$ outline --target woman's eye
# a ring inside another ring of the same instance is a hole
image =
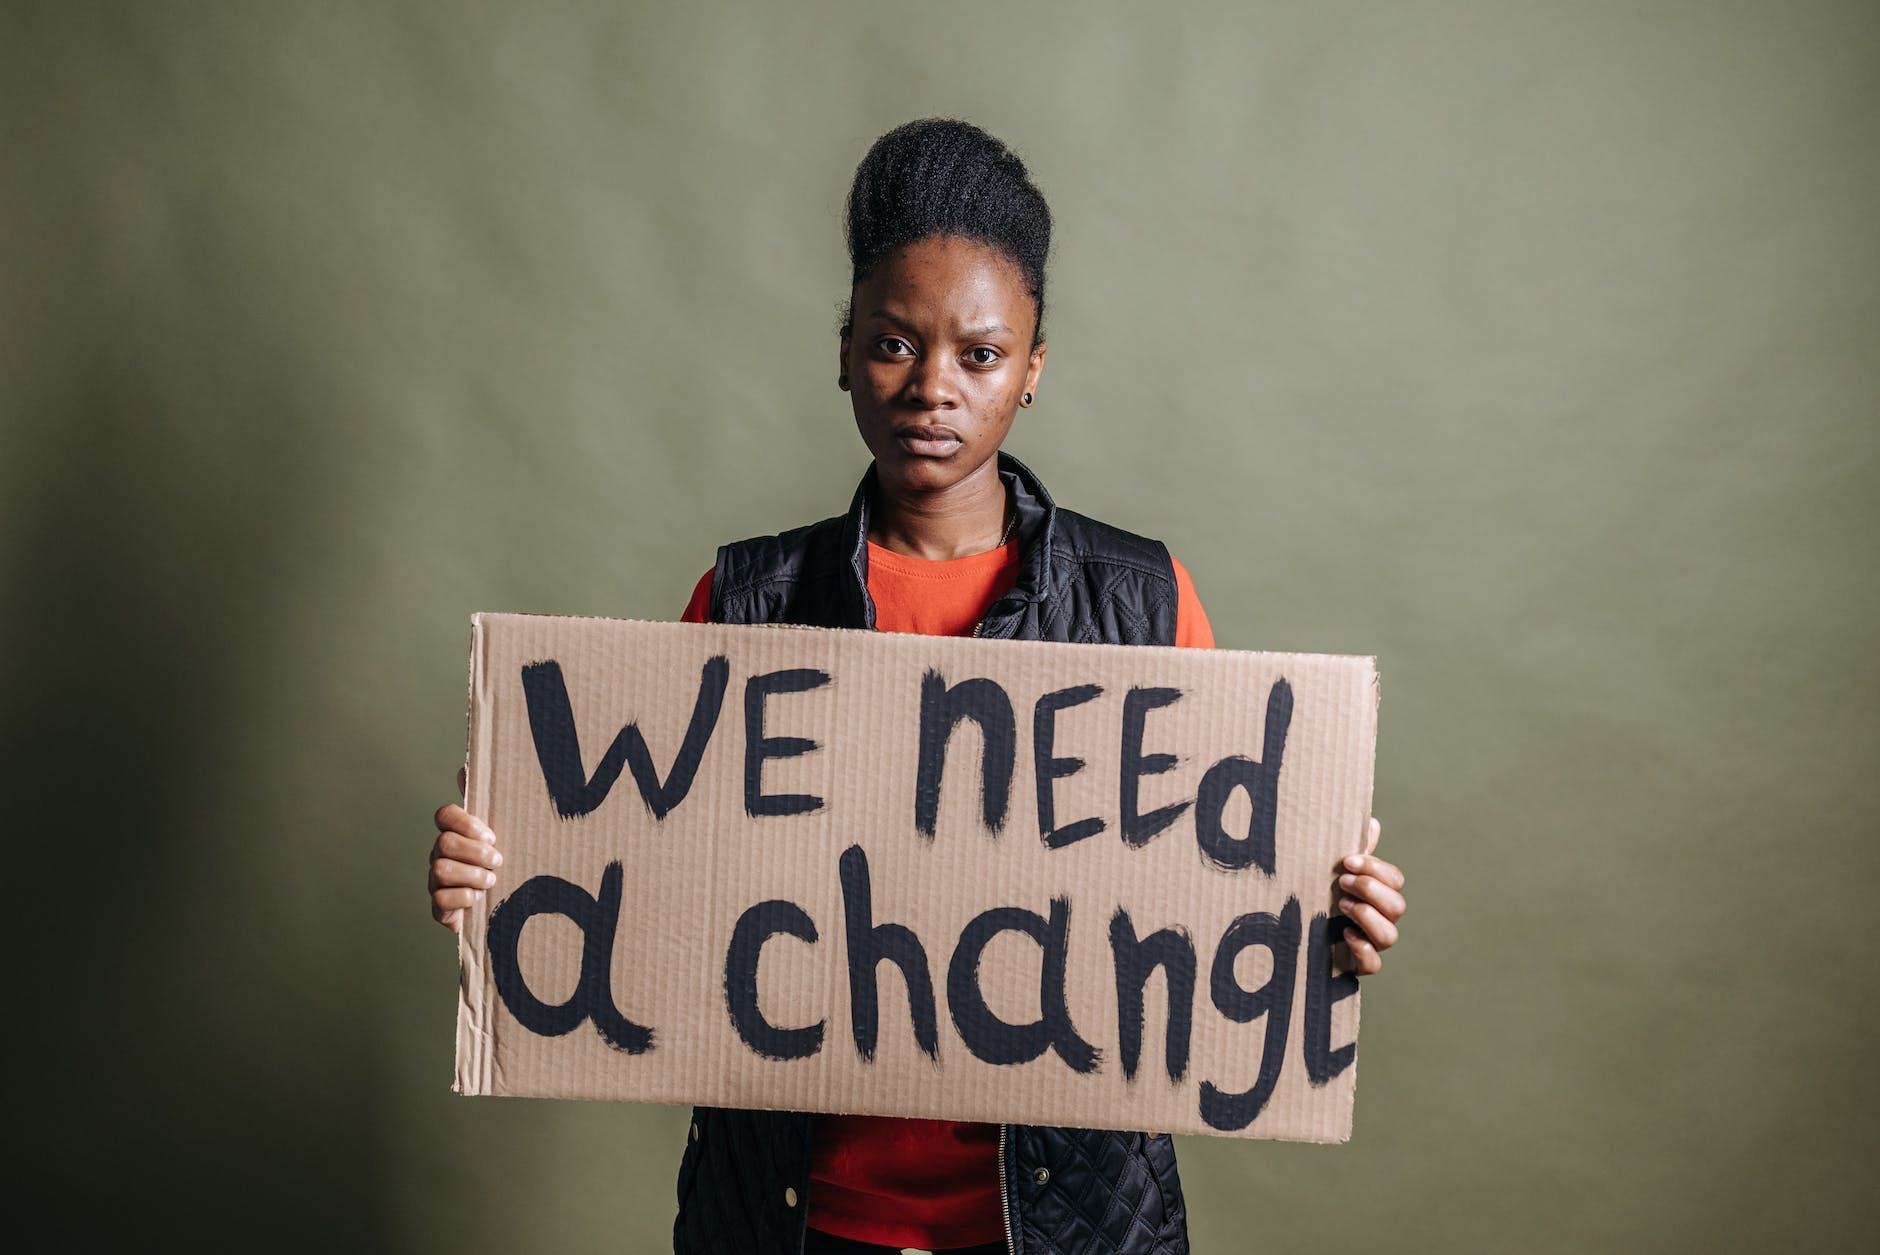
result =
[[[876,347],[881,351],[891,356],[898,356],[911,353],[912,349],[906,342],[898,337],[886,336],[876,340]]]
[[[997,351],[987,346],[978,346],[969,350],[967,355],[969,360],[976,365],[986,366],[995,365],[999,360],[999,355]]]

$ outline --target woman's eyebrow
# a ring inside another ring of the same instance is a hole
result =
[[[993,321],[962,329],[957,333],[960,338],[978,338],[1012,334],[1011,329],[1001,322]],[[908,326],[906,319],[896,312],[885,308],[878,308],[863,316],[869,320],[876,320],[899,326]]]

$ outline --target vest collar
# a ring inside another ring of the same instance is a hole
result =
[[[1037,476],[1019,460],[1002,451],[997,454],[999,474],[1016,509],[1016,534],[1020,542],[1020,567],[1015,586],[1005,597],[1030,602],[1044,601],[1051,586],[1057,506]],[[844,522],[849,559],[849,577],[846,590],[851,619],[872,630],[876,624],[875,606],[867,590],[869,520],[877,479],[877,468],[871,463],[857,488]]]

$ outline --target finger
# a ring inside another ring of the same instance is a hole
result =
[[[1406,882],[1403,871],[1395,865],[1373,855],[1349,855],[1343,861],[1343,868],[1350,873],[1368,875],[1397,891],[1403,891]]]
[[[461,933],[462,909],[443,910],[434,901],[431,909],[435,921],[447,927],[454,933]]]
[[[493,843],[495,838],[491,829],[480,819],[466,811],[461,805],[447,804],[438,809],[434,816],[435,827],[441,832],[455,832],[468,837]]]
[[[1407,909],[1406,900],[1398,892],[1374,877],[1347,873],[1338,878],[1338,885],[1349,895],[1367,902],[1376,908],[1387,918],[1394,922],[1400,919]]]
[[[487,868],[494,869],[501,866],[504,860],[503,854],[495,845],[470,838],[454,832],[440,833],[434,844],[432,856],[433,860],[441,858],[467,863],[473,863]]]
[[[1356,971],[1356,965],[1350,948],[1341,937],[1330,949],[1334,977]]]
[[[1383,959],[1374,946],[1367,940],[1355,931],[1348,930],[1345,939],[1352,961],[1352,970],[1359,975],[1371,975],[1381,970]]]
[[[1377,848],[1381,835],[1381,822],[1375,817],[1370,817],[1367,826],[1367,841],[1364,853],[1369,855]]]
[[[440,911],[461,910],[475,906],[484,896],[484,891],[480,889],[460,888],[439,888],[432,893],[433,913],[441,920]]]
[[[447,859],[437,859],[430,866],[429,885],[433,891],[443,887],[462,887],[485,889],[493,887],[496,882],[496,873],[478,865]]]
[[[1339,911],[1363,930],[1366,939],[1378,950],[1388,948],[1398,940],[1398,927],[1369,904],[1349,898],[1340,898],[1338,905]]]

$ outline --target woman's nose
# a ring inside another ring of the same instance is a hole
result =
[[[904,393],[905,402],[913,407],[925,410],[952,408],[958,401],[958,390],[947,361],[943,355],[924,355],[917,359],[909,373]]]

